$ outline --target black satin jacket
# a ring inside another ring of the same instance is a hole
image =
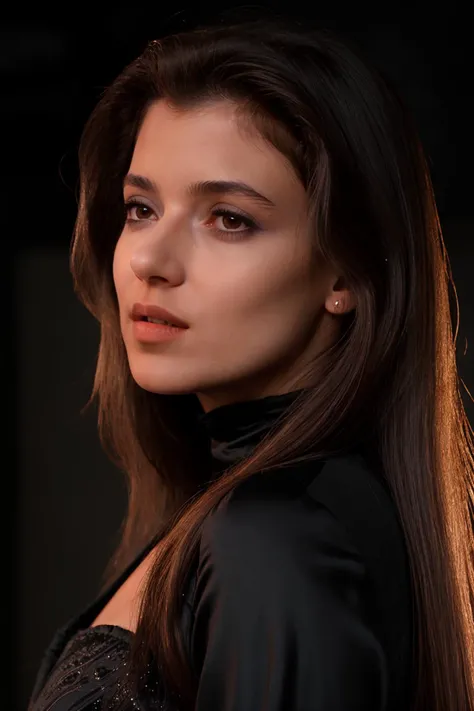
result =
[[[397,711],[409,709],[412,692],[412,596],[407,552],[396,510],[382,476],[359,453],[318,462],[314,461],[254,476],[236,487],[227,503],[210,516],[203,527],[198,558],[184,592],[182,627],[189,659],[200,680],[195,711]],[[106,625],[90,628],[93,619],[147,552],[148,548],[106,593],[56,634],[42,661],[29,711],[133,711],[173,711],[175,706],[163,687],[158,669],[148,669],[141,693],[135,697],[127,680],[128,655],[132,633],[119,627]],[[221,427],[230,416],[231,432],[212,429],[217,461],[228,463],[230,450],[242,452],[242,440],[257,428],[246,427],[267,418],[275,404],[285,405],[291,394],[219,408],[204,415],[204,425],[212,427],[217,413]]]

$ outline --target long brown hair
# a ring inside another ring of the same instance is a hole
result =
[[[417,711],[463,711],[474,709],[473,540],[474,438],[461,399],[452,322],[459,309],[428,170],[416,130],[396,91],[353,50],[326,31],[309,31],[287,20],[267,18],[194,29],[151,42],[106,90],[85,127],[80,146],[80,202],[71,255],[76,292],[101,325],[101,339],[93,393],[99,403],[99,430],[105,449],[129,479],[129,508],[113,569],[120,571],[144,543],[160,532],[161,538],[142,602],[133,655],[139,665],[145,662],[141,649],[158,664],[181,709],[192,709],[198,684],[185,653],[179,626],[181,591],[196,555],[203,521],[238,483],[260,470],[269,472],[282,464],[346,452],[369,431],[404,529],[414,591],[416,691],[412,708]],[[245,120],[289,159],[307,191],[313,225],[314,250],[340,269],[357,297],[357,308],[342,320],[339,340],[313,363],[294,386],[310,385],[250,455],[210,482],[206,446],[193,426],[197,400],[193,393],[173,396],[145,392],[132,379],[120,330],[111,266],[114,246],[124,224],[122,182],[130,164],[137,133],[149,104],[162,98],[184,111],[207,101],[231,100]]]

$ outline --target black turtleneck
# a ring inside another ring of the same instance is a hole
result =
[[[198,423],[204,430],[211,442],[212,466],[212,473],[215,475],[250,454],[252,450],[263,438],[280,417],[282,417],[288,408],[305,390],[301,389],[292,392],[232,403],[216,407],[209,411],[198,415]]]

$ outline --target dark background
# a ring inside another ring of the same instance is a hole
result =
[[[76,207],[77,173],[76,155],[81,128],[105,86],[142,50],[148,40],[216,18],[222,6],[193,8],[177,3],[131,3],[108,10],[95,2],[68,6],[2,9],[0,29],[0,70],[2,82],[3,267],[2,272],[3,303],[10,304],[3,349],[6,435],[4,445],[2,528],[5,562],[1,621],[4,646],[2,708],[24,710],[42,653],[56,629],[87,604],[97,591],[103,568],[117,540],[117,530],[124,511],[125,497],[122,477],[107,460],[98,443],[93,409],[81,415],[92,385],[99,333],[97,324],[74,297],[68,267],[68,254]],[[472,72],[473,20],[471,3],[420,3],[403,12],[396,4],[374,7],[336,2],[312,4],[305,14],[299,3],[291,3],[292,12],[310,24],[329,28],[359,44],[373,62],[394,80],[416,117],[428,157],[460,306],[458,360],[460,373],[471,392],[474,384],[473,356],[466,346],[474,331],[474,301],[470,288],[474,263],[472,153]],[[463,390],[463,397],[472,424],[473,406]],[[289,4],[273,3],[269,6],[288,13]]]

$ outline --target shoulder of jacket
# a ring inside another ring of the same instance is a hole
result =
[[[306,494],[312,499],[326,506],[347,529],[354,541],[364,551],[370,551],[369,558],[378,560],[387,550],[387,546],[400,547],[403,536],[397,509],[381,471],[376,470],[361,454],[350,454],[327,459],[319,471],[306,488]]]
[[[296,499],[307,496],[327,506],[336,515],[344,510],[347,503],[351,504],[351,509],[359,505],[365,509],[369,505],[376,508],[383,513],[387,510],[394,510],[394,505],[386,483],[379,472],[361,454],[353,453],[344,455],[320,459],[313,458],[267,471],[257,472],[246,479],[237,483],[228,497],[225,505],[234,502],[251,501],[256,499],[270,501]]]
[[[369,570],[369,577],[377,581],[380,593],[392,586],[405,588],[408,584],[408,557],[404,535],[398,511],[382,472],[360,453],[350,453],[321,460],[312,459],[266,472],[257,473],[237,485],[219,510],[222,517],[216,511],[217,517],[226,525],[228,516],[231,526],[234,513],[247,515],[251,519],[253,510],[270,522],[285,518],[285,511],[291,511],[294,505],[301,501],[311,501],[329,510],[345,533],[348,539],[361,554]]]

